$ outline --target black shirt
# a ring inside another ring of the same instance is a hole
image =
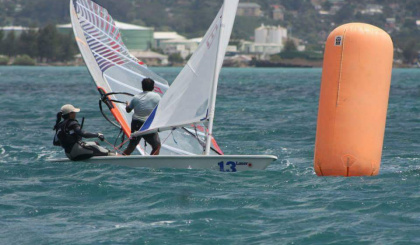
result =
[[[70,119],[66,119],[58,125],[58,127],[57,136],[59,140],[61,145],[65,150],[68,154],[69,153],[74,145],[74,144],[78,143],[82,141],[82,138],[94,138],[98,137],[98,134],[87,132],[81,129],[81,127],[77,120]]]

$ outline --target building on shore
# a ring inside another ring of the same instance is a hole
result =
[[[223,64],[223,66],[228,67],[246,67],[250,65],[252,61],[252,56],[246,55],[235,55],[233,56],[229,56],[225,57]]]
[[[185,59],[195,51],[198,47],[202,39],[203,38],[197,38],[193,39],[178,39],[162,41],[160,47],[163,51],[164,53],[168,55],[175,54],[180,54],[180,56],[184,59]]]
[[[382,14],[383,12],[383,6],[379,4],[367,4],[365,9],[360,11],[361,14],[366,15],[371,15]]]
[[[263,15],[263,12],[261,11],[261,7],[259,4],[255,3],[239,3],[237,13],[238,16],[246,16],[259,17]]]
[[[23,33],[21,32],[28,31],[32,30],[37,32],[38,28],[34,28],[19,26],[3,26],[5,27],[0,27],[0,32],[1,30],[4,34],[4,38],[5,37],[12,32],[14,33],[15,37],[18,37]]]
[[[140,26],[121,22],[115,21],[116,26],[120,31],[122,36],[122,40],[129,50],[146,50],[151,49],[154,41],[153,37],[154,28]],[[56,26],[59,32],[64,34],[73,33],[72,26],[71,24],[65,24],[61,25]]]
[[[255,29],[255,43],[262,44],[268,44],[266,43],[273,44],[284,44],[288,37],[288,33],[287,29],[280,26],[265,26],[263,23],[259,28]]]
[[[272,7],[272,19],[274,20],[278,20],[282,21],[284,20],[285,8],[284,6],[280,5],[274,5],[270,6]]]
[[[164,66],[168,65],[168,57],[169,56],[150,51],[134,50],[130,50],[130,53],[135,57],[149,66]]]
[[[285,43],[288,37],[287,29],[280,26],[265,26],[263,23],[259,28],[255,29],[255,37],[254,42],[249,41],[245,41],[241,42],[239,50],[243,53],[255,55],[259,59],[267,59],[273,54],[280,53],[283,49]]]
[[[259,59],[269,59],[270,55],[280,53],[283,49],[283,44],[267,43],[257,43],[249,41],[245,41],[241,42],[240,50],[241,52],[246,54],[250,54],[258,58]]]
[[[186,38],[184,36],[180,35],[176,32],[154,32],[153,36],[154,40],[154,48],[161,48],[161,46],[162,42],[172,40],[186,40]]]

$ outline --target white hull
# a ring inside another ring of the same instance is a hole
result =
[[[99,157],[95,157],[85,160],[83,162],[98,164],[109,164],[121,166],[135,167],[158,168],[196,169],[208,169],[225,172],[247,171],[258,170],[265,170],[269,164],[277,159],[277,156],[267,155],[227,155],[207,156],[203,155],[189,156],[161,156],[119,156]],[[51,159],[50,162],[70,162],[70,159]]]

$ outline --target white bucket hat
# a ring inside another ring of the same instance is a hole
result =
[[[67,104],[61,107],[61,109],[62,115],[66,115],[72,112],[80,112],[80,109],[79,108],[75,108],[74,106],[70,104]]]

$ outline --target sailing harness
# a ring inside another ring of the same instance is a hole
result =
[[[98,89],[99,93],[101,94],[101,98],[99,100],[99,108],[101,113],[106,120],[114,126],[121,130],[115,140],[114,145],[108,142],[107,143],[117,150],[121,148],[123,145],[129,141],[129,139],[125,140],[125,134],[123,134],[123,129],[121,125],[113,121],[104,113],[102,104],[105,104],[109,110],[115,109],[113,103],[125,104],[125,102],[119,100],[111,99],[110,100],[110,96],[115,95],[124,95],[134,97],[134,95],[130,93],[124,92],[115,92],[105,93],[102,89]],[[206,143],[199,137],[196,126],[194,125],[195,134],[185,127],[180,127],[183,131],[194,137],[203,148],[203,152],[205,149]],[[172,133],[173,136],[173,130],[177,129],[174,128],[168,136],[162,143],[163,145]],[[211,150],[219,155],[223,155],[212,147],[211,146]],[[121,136],[121,144],[117,146],[117,141]],[[175,140],[174,136],[173,138],[175,143],[178,144]],[[144,149],[146,149],[146,141],[145,144]],[[83,119],[82,124],[83,124]]]

